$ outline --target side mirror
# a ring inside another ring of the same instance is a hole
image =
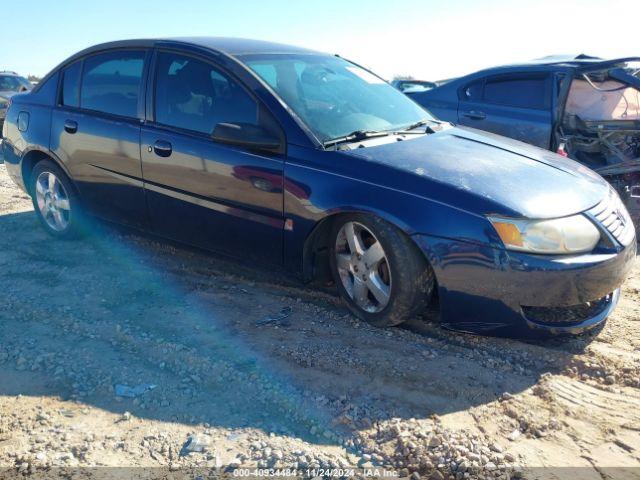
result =
[[[281,147],[281,142],[279,138],[261,127],[256,125],[244,123],[220,123],[215,126],[212,135],[213,140],[225,144],[240,146],[255,150],[278,151]]]

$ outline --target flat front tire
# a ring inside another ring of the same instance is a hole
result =
[[[377,327],[385,327],[397,325],[425,309],[431,296],[435,282],[433,271],[424,257],[415,244],[400,230],[378,217],[361,214],[341,216],[333,225],[331,238],[330,251],[331,270],[339,292],[346,302],[350,310],[358,317]]]

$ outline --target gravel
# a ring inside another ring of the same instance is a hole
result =
[[[362,468],[394,470],[401,478],[424,479],[503,478],[525,475],[529,467],[577,466],[595,471],[603,465],[639,465],[640,385],[640,268],[636,268],[624,289],[618,310],[599,333],[578,338],[529,343],[451,333],[440,327],[431,315],[412,320],[406,328],[380,330],[354,319],[330,290],[309,289],[269,269],[256,268],[126,231],[96,225],[97,233],[78,243],[49,239],[37,225],[29,200],[10,183],[0,167],[0,294],[0,465],[26,474],[58,466],[161,466],[172,470],[243,467],[317,469]],[[156,386],[127,397],[117,396],[113,386]],[[286,322],[260,322],[286,310]]]

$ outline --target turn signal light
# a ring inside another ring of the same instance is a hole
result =
[[[494,221],[493,225],[503,242],[508,245],[523,246],[523,240],[520,232],[516,225],[512,223],[508,223],[504,222]]]

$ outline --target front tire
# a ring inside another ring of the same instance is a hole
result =
[[[35,211],[40,222],[47,232],[55,237],[69,239],[77,237],[80,232],[81,218],[80,203],[74,188],[64,171],[53,162],[48,160],[43,160],[36,164],[32,172],[30,190]]]
[[[377,327],[385,327],[398,325],[426,308],[435,284],[433,271],[424,257],[415,244],[402,232],[390,224],[379,218],[361,214],[354,214],[341,217],[333,224],[330,248],[330,260],[332,273],[339,292],[352,312],[361,319]]]

